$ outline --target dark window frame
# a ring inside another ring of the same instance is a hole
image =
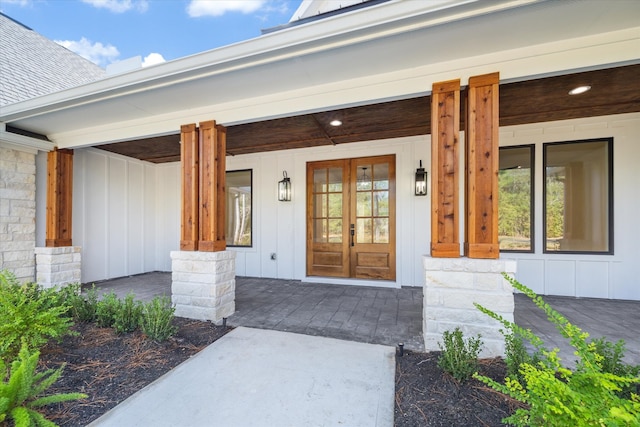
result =
[[[614,181],[613,164],[614,150],[613,137],[604,137],[600,138],[584,139],[577,140],[542,143],[543,154],[542,167],[543,192],[542,197],[542,214],[543,224],[542,235],[543,233],[542,248],[544,254],[570,254],[593,255],[614,255]],[[595,142],[607,142],[607,157],[608,199],[608,251],[557,251],[547,250],[547,164],[547,147],[551,147],[559,145],[587,143],[591,143]]]
[[[530,213],[530,249],[526,250],[522,249],[500,249],[499,252],[510,253],[535,253],[535,244],[536,240],[535,231],[535,144],[525,144],[521,145],[499,147],[499,152],[502,150],[518,149],[529,148],[530,174],[530,203],[529,207]]]
[[[250,236],[251,234],[250,243],[247,245],[235,245],[227,243],[227,247],[238,248],[253,248],[253,233],[254,227],[253,223],[254,219],[253,199],[253,188],[254,190],[253,181],[253,171],[252,167],[247,169],[229,170],[225,171],[225,182],[226,180],[226,174],[230,173],[249,172],[250,177],[251,197],[250,209],[251,215],[251,219],[250,223],[251,231]],[[227,225],[228,217],[227,212],[225,212],[225,230],[227,229]],[[226,185],[226,186],[228,190],[228,185]]]

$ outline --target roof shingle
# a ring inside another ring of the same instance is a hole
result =
[[[0,106],[6,105],[78,86],[104,78],[106,74],[104,69],[43,36],[3,14],[0,12]]]

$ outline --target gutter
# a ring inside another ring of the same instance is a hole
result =
[[[7,123],[129,94],[156,89],[182,82],[194,80],[202,77],[232,72],[287,59],[346,46],[421,28],[430,27],[540,2],[535,0],[452,1],[432,2],[392,0],[353,12],[340,14],[267,34],[248,40],[143,69],[129,72],[66,90],[4,106],[0,114],[0,120]]]

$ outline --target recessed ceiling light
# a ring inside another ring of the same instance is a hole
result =
[[[335,119],[334,121],[333,119],[330,123],[331,126],[335,126],[335,127],[343,125],[341,124],[343,123],[339,120]]]
[[[584,93],[590,90],[592,86],[584,85],[583,86],[579,86],[569,91],[569,95],[576,95]]]

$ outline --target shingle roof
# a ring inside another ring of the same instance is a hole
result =
[[[0,106],[48,94],[95,81],[104,77],[106,73],[104,69],[37,33],[5,15],[0,12]]]

